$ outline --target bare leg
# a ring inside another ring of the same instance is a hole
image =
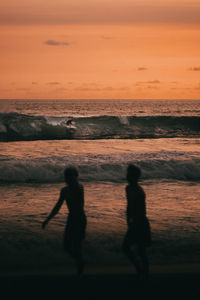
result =
[[[84,269],[84,263],[82,253],[82,246],[80,241],[67,241],[69,242],[64,244],[64,249],[75,261],[77,269],[77,274],[79,277],[82,276]]]
[[[128,236],[126,235],[122,246],[122,250],[124,253],[135,267],[136,269],[137,274],[138,278],[140,278],[142,271],[141,265],[139,259],[138,261],[138,257],[135,254],[131,249],[131,245],[129,241]]]
[[[83,274],[84,268],[84,264],[82,252],[82,247],[81,242],[78,242],[75,247],[76,251],[75,249],[75,253],[74,257],[76,261],[77,269],[77,274],[80,278]]]
[[[146,279],[147,280],[149,276],[149,262],[148,257],[146,251],[146,247],[142,245],[143,246],[139,245],[138,248],[138,253],[141,259],[141,260],[143,267],[143,275],[144,279]]]

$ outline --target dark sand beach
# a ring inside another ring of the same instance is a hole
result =
[[[179,299],[199,299],[200,293],[200,269],[199,265],[171,265],[166,266],[151,266],[151,275],[149,281],[145,283],[139,283],[136,278],[134,271],[129,267],[101,267],[97,268],[91,267],[86,269],[85,274],[80,280],[76,277],[73,269],[64,270],[63,268],[34,270],[9,271],[1,272],[0,279],[1,285],[1,289],[5,296],[3,299],[92,299]]]

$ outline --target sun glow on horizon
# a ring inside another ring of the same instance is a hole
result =
[[[61,1],[57,3],[50,1],[46,14],[42,13],[47,1],[40,1],[30,2],[30,8],[34,7],[32,11],[24,5],[24,1],[9,0],[5,5],[0,5],[5,14],[0,23],[0,63],[1,67],[0,94],[0,99],[53,99],[84,99],[111,99],[115,98],[124,99],[199,99],[200,85],[200,37],[199,33],[200,23],[196,15],[200,10],[200,1],[193,1],[190,5],[189,1],[165,1],[153,0],[116,2],[110,0],[107,4],[103,1],[76,1]],[[14,9],[18,3],[21,8],[21,20]],[[163,7],[168,9],[165,18],[161,21]],[[176,9],[181,6],[183,13],[179,19]],[[39,9],[43,16],[42,22],[36,16]],[[107,17],[103,17],[105,10],[113,6],[113,12],[107,10]],[[61,11],[61,7],[68,7],[69,11]],[[119,15],[119,7],[123,8]],[[127,7],[131,8],[129,14]],[[140,18],[136,17],[137,11]],[[184,12],[189,12],[187,16]]]

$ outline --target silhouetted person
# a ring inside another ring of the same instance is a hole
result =
[[[146,212],[145,195],[144,191],[138,182],[140,178],[141,174],[140,170],[137,166],[130,164],[127,169],[127,177],[128,184],[126,187],[127,209],[127,221],[128,229],[123,242],[122,248],[124,252],[135,266],[136,267],[137,275],[139,280],[143,280],[148,279],[149,271],[149,263],[146,251],[146,247],[151,246],[151,234],[150,225],[148,220],[146,216]],[[131,248],[135,245],[135,251]]]
[[[82,242],[85,237],[86,223],[87,223],[85,214],[84,209],[84,190],[83,186],[78,181],[78,171],[73,167],[67,167],[64,172],[65,182],[68,185],[61,189],[60,196],[55,206],[45,221],[43,222],[42,226],[44,229],[50,219],[54,217],[58,212],[62,205],[65,200],[69,211],[65,230],[64,235],[64,248],[75,260],[77,264],[77,273],[79,276],[83,274],[84,264],[82,253]]]
[[[73,120],[72,119],[68,119],[70,120],[67,120],[66,125],[69,126],[74,125],[72,124]]]

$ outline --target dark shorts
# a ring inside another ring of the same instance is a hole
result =
[[[143,219],[133,223],[128,229],[126,234],[124,238],[123,244],[123,248],[130,247],[130,246],[135,244],[142,247],[150,247],[152,243],[151,232],[149,221],[146,217],[145,219]]]
[[[64,246],[65,250],[68,250],[70,248],[75,247],[79,247],[79,246],[81,242],[85,237],[86,228],[87,222],[86,217],[83,213],[83,215],[76,217],[69,215],[67,221],[67,222],[64,233]]]

